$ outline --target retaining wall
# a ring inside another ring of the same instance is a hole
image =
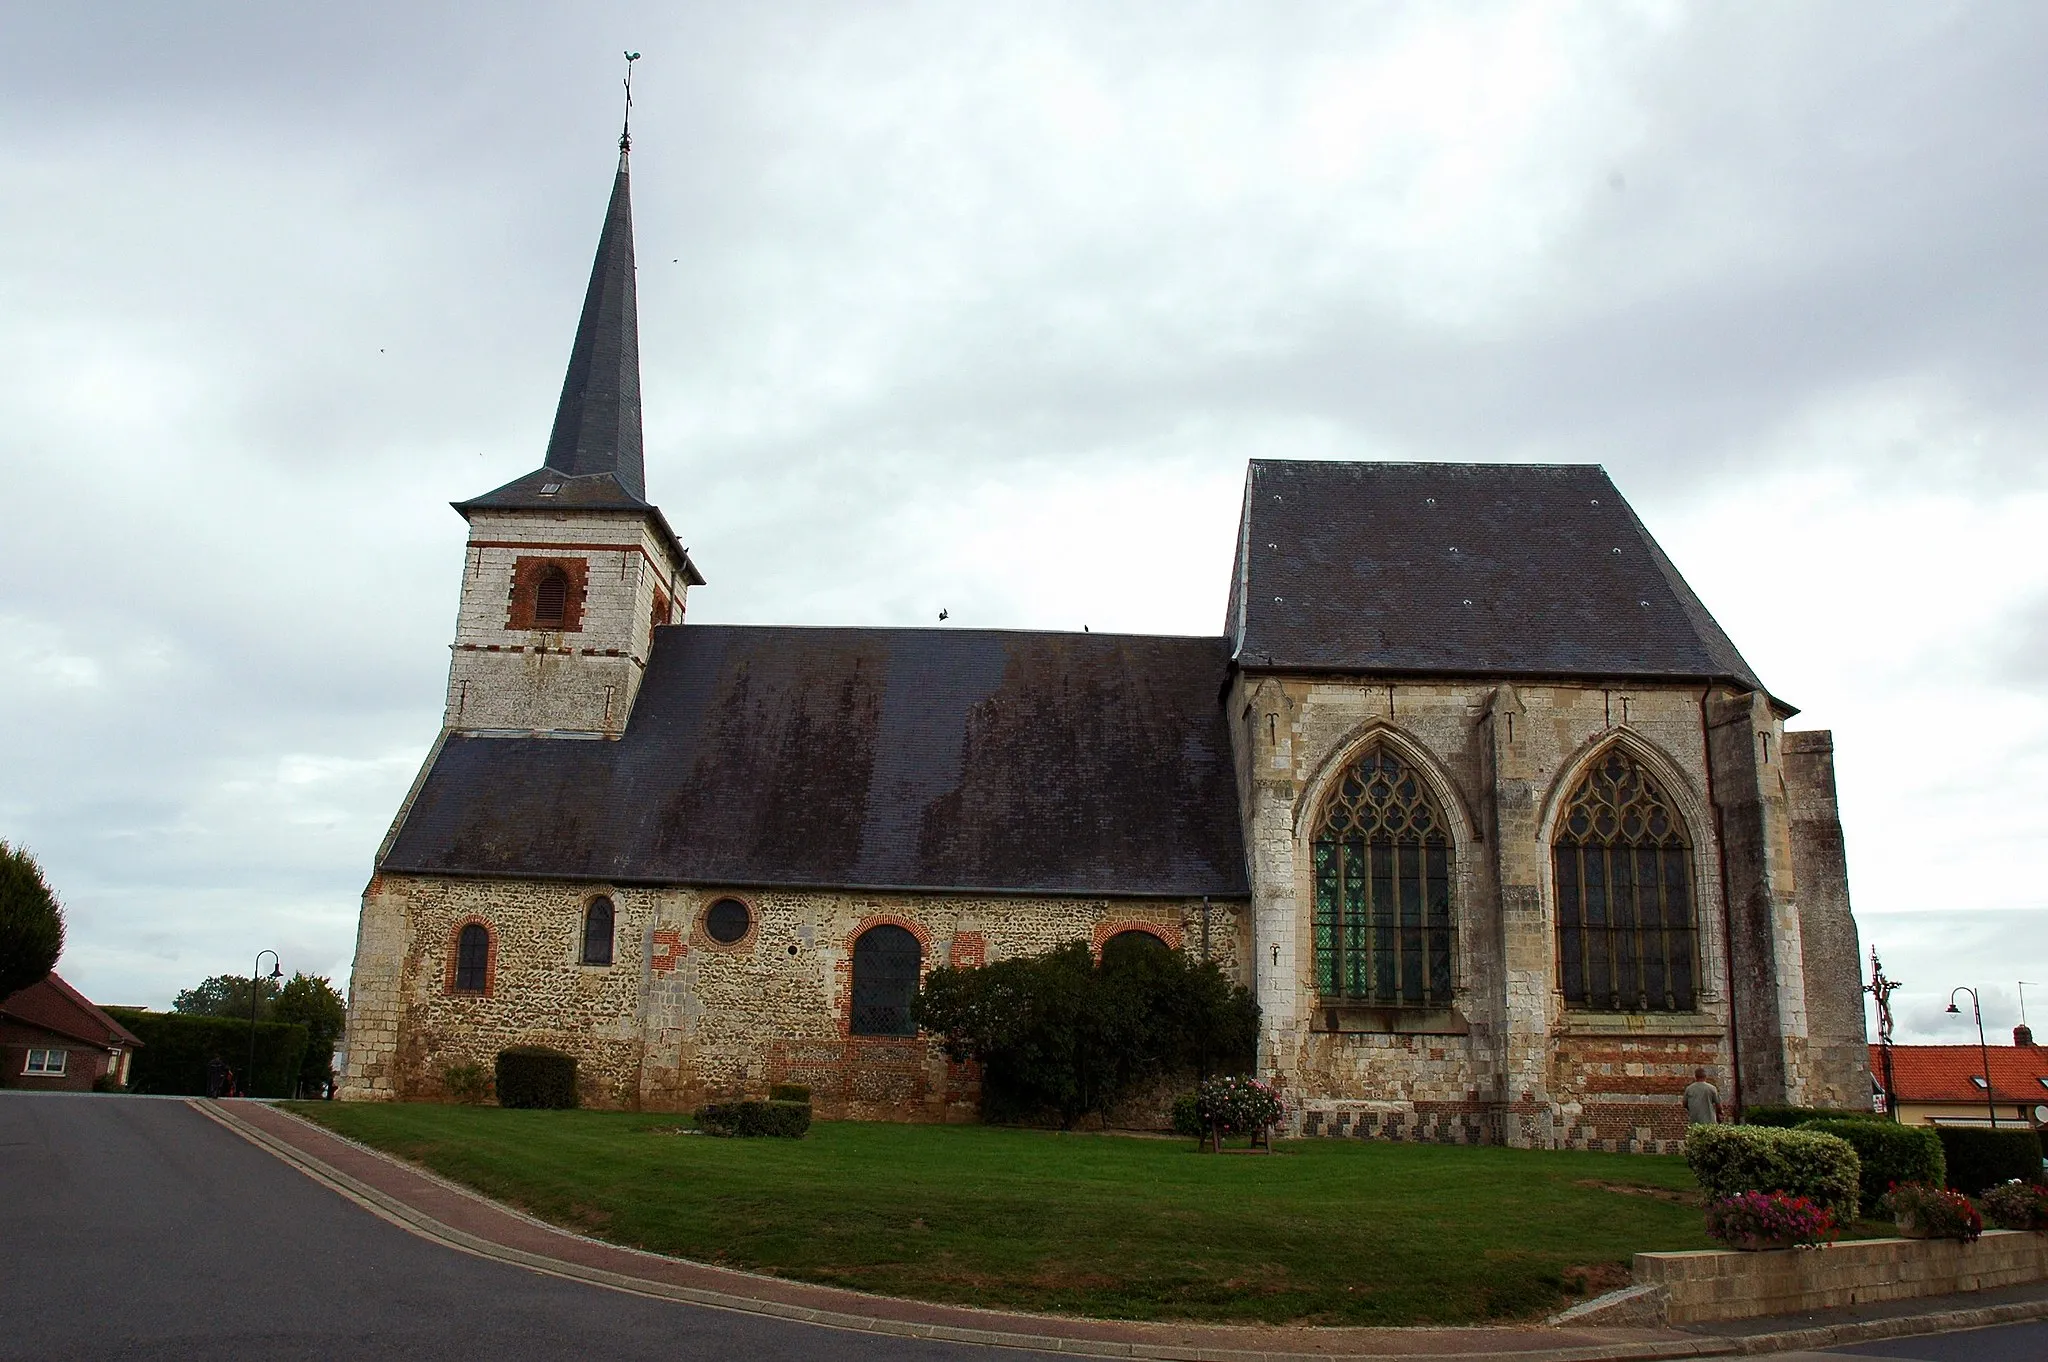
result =
[[[1844,1242],[1821,1249],[1754,1252],[1708,1251],[1637,1254],[1633,1263],[1634,1280],[1640,1286],[1662,1287],[1668,1294],[1663,1315],[1672,1324],[1725,1321],[1804,1312],[1858,1304],[1997,1288],[2048,1280],[2048,1233],[1987,1231],[1975,1242],[1894,1238]]]

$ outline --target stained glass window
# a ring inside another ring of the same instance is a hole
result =
[[[1610,748],[1577,787],[1559,821],[1554,853],[1561,988],[1569,1006],[1603,1011],[1691,1011],[1697,1007],[1697,936],[1691,878],[1691,850],[1682,821],[1655,781],[1625,752]]]
[[[1451,846],[1446,821],[1419,773],[1384,747],[1374,747],[1344,773],[1323,812],[1312,843],[1315,890],[1314,942],[1318,992],[1327,1000],[1356,1000],[1388,1005],[1445,1006],[1452,995]]]

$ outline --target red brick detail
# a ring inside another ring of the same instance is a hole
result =
[[[668,974],[675,970],[682,957],[688,954],[688,945],[684,942],[682,930],[675,928],[661,928],[652,932],[652,946],[651,970],[657,974]]]
[[[492,997],[495,993],[495,968],[498,949],[498,933],[486,919],[473,915],[457,921],[448,933],[445,944],[444,979],[444,993],[461,997]],[[480,925],[486,930],[487,948],[485,984],[481,993],[456,989],[456,978],[459,961],[459,940],[463,929],[470,925]]]
[[[670,623],[670,598],[666,592],[658,588],[654,591],[650,619],[650,627],[660,627]]]
[[[589,563],[586,558],[562,558],[521,556],[515,560],[509,597],[506,629],[511,630],[532,630],[538,627],[535,622],[537,589],[542,578],[552,569],[559,569],[568,577],[561,632],[579,632],[587,590]]]
[[[932,940],[928,929],[911,919],[882,913],[861,918],[846,938],[843,955],[835,964],[835,1023],[838,1034],[851,1042],[886,1041],[900,1038],[868,1037],[853,1037],[850,1029],[852,997],[853,949],[859,938],[875,926],[887,924],[903,928],[917,939],[920,949],[920,980],[932,967]]]
[[[952,938],[948,955],[949,964],[955,967],[979,967],[986,963],[987,946],[985,933],[969,931],[956,933]]]
[[[743,894],[719,893],[707,899],[694,918],[690,938],[690,944],[704,950],[734,953],[751,951],[755,945],[760,926],[760,914],[755,903]],[[711,907],[728,899],[741,903],[748,912],[748,925],[745,934],[737,941],[730,943],[721,942],[711,936],[706,929],[705,922]]]
[[[1150,935],[1178,952],[1183,946],[1183,934],[1179,926],[1146,921],[1126,920],[1108,920],[1097,924],[1092,932],[1091,953],[1099,959],[1104,946],[1113,937],[1126,932],[1134,931]]]

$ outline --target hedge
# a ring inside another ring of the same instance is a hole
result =
[[[495,1088],[499,1106],[507,1108],[566,1109],[577,1107],[576,1061],[572,1056],[545,1047],[522,1046],[508,1048],[497,1053],[495,1065]]]
[[[696,1123],[708,1133],[716,1136],[802,1138],[806,1133],[812,1120],[810,1105],[798,1102],[745,1100],[704,1106],[695,1113]]]
[[[1878,1212],[1878,1203],[1895,1184],[1918,1183],[1936,1187],[1944,1185],[1946,1162],[1943,1146],[1934,1129],[1924,1126],[1908,1126],[1885,1121],[1834,1118],[1806,1122],[1800,1129],[1842,1138],[1855,1148],[1860,1160],[1860,1195],[1862,1215],[1869,1216]]]
[[[1816,1120],[1857,1120],[1890,1123],[1889,1117],[1868,1109],[1823,1108],[1765,1104],[1744,1107],[1741,1124],[1756,1126],[1787,1128],[1796,1128]]]
[[[1947,1159],[1947,1185],[1973,1197],[1989,1188],[2014,1179],[2035,1183],[2043,1181],[2043,1147],[2038,1133],[2024,1127],[1972,1127],[1936,1126]]]
[[[132,1053],[128,1090],[138,1093],[205,1096],[209,1061],[218,1055],[233,1072],[244,1095],[267,1097],[293,1097],[310,1037],[304,1024],[257,1023],[254,1082],[248,1072],[251,1023],[244,1019],[177,1013],[160,1013],[137,1008],[110,1007],[105,1009],[142,1042]]]
[[[1844,1226],[1854,1220],[1860,1201],[1860,1161],[1853,1145],[1838,1136],[1803,1130],[1737,1125],[1693,1125],[1687,1133],[1685,1160],[1710,1199],[1757,1191],[1802,1195],[1828,1208]]]

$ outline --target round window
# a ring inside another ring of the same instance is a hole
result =
[[[738,899],[724,898],[713,903],[705,913],[704,926],[707,935],[715,941],[728,945],[736,943],[745,938],[751,926],[751,914],[747,906]]]

